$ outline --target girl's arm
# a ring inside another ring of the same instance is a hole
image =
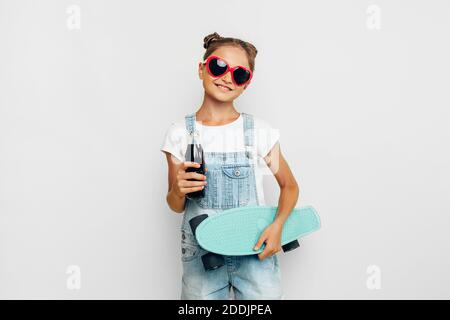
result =
[[[177,213],[183,213],[185,206],[185,195],[177,194],[174,187],[173,187],[176,183],[176,179],[177,173],[183,163],[181,162],[169,153],[165,151],[168,165],[168,192],[166,198],[168,204],[171,210]]]
[[[299,197],[299,187],[294,175],[293,175],[287,162],[283,156],[280,149],[279,143],[276,143],[268,155],[264,158],[270,169],[274,175],[280,187],[280,195],[278,205],[277,215],[274,222],[277,222],[283,225],[290,213],[295,207]]]
[[[257,251],[263,243],[266,242],[266,246],[263,252],[258,255],[261,260],[268,256],[276,253],[281,250],[281,238],[282,228],[291,211],[294,209],[299,197],[299,188],[297,182],[281,152],[279,144],[278,142],[264,159],[275,177],[280,187],[280,195],[278,203],[278,207],[276,216],[272,224],[267,227],[262,234],[255,247]]]

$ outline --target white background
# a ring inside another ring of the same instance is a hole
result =
[[[253,84],[236,102],[238,110],[259,116],[281,130],[281,149],[300,185],[299,205],[313,205],[322,217],[323,229],[303,239],[301,249],[285,254],[279,253],[285,294],[287,299],[334,298],[386,299],[393,298],[450,298],[449,249],[450,206],[449,199],[450,157],[449,146],[450,3],[446,1],[225,1],[0,1],[0,298],[93,298],[178,299],[181,281],[180,241],[179,228],[182,216],[172,213],[165,202],[167,187],[167,164],[159,147],[170,122],[198,109],[203,93],[196,66],[203,54],[203,37],[212,32],[251,41],[259,50]],[[73,264],[81,269],[81,289],[73,290],[67,287],[67,268]],[[268,204],[277,205],[279,189],[273,176],[264,177]],[[379,266],[381,288],[372,291],[367,285],[368,266]],[[73,29],[72,4],[81,11],[80,29]],[[372,5],[380,9],[379,29],[374,28]]]

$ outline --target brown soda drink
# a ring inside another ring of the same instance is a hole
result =
[[[200,167],[188,167],[185,172],[195,172],[201,174],[205,174],[205,167],[203,150],[201,144],[196,142],[193,140],[187,145],[186,156],[186,161],[196,162],[200,164]],[[201,190],[185,194],[187,198],[203,198],[205,195],[205,190],[204,188]],[[188,179],[188,181],[198,181],[200,180],[194,179]]]

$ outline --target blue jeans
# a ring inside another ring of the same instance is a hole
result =
[[[182,236],[181,245],[182,255],[181,257],[183,268],[181,299],[228,299],[231,297],[230,292],[232,286],[237,300],[262,299],[282,299],[280,270],[277,256],[275,254],[260,261],[257,255],[235,256],[225,256],[225,265],[217,269],[213,270],[205,271],[201,258],[201,256],[207,252],[199,246],[193,234],[182,230]]]
[[[205,270],[200,257],[208,252],[199,246],[189,224],[189,220],[198,215],[203,214],[213,215],[230,208],[259,205],[255,180],[256,152],[254,148],[253,119],[251,115],[242,113],[244,121],[244,133],[245,151],[239,152],[204,152],[205,163],[208,170],[206,174],[208,184],[205,186],[205,198],[187,199],[181,229],[181,246],[183,270],[181,299],[229,299],[231,287],[233,288],[236,299],[282,299],[280,270],[277,256],[271,256],[259,261],[258,255],[236,256],[224,256],[226,265],[214,270]],[[186,128],[189,133],[195,132],[195,113],[186,116]]]

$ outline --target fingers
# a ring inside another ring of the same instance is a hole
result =
[[[258,254],[259,259],[262,260],[267,257],[275,254],[281,250],[281,248],[272,244],[271,242],[266,242],[266,241],[269,234],[263,233],[256,244],[254,248],[255,251],[259,250],[263,243],[265,242],[267,243],[264,249],[260,254]]]
[[[267,245],[263,251],[259,254],[258,255],[259,259],[262,260],[269,256],[271,256],[275,254],[280,251],[280,249],[276,247],[273,247],[269,245]]]
[[[185,194],[194,192],[199,191],[205,188],[206,183],[206,175],[195,172],[186,172],[185,170],[190,167],[197,168],[201,166],[199,163],[188,161],[184,161],[181,165],[177,173],[176,182],[176,188],[180,194]],[[205,172],[209,170],[206,167]]]
[[[199,168],[200,166],[200,164],[196,162],[186,161],[182,164],[181,168],[184,172],[187,168],[192,167]]]
[[[259,250],[262,244],[263,244],[267,237],[266,238],[266,233],[263,233],[260,237],[256,244],[254,248],[255,251]]]
[[[179,170],[178,169],[179,180],[186,180],[191,179],[202,180],[206,180],[206,176],[203,174],[195,172],[186,172],[187,169],[191,167],[195,168],[199,168],[201,165],[196,162],[186,161],[184,162],[183,162]],[[205,172],[208,171],[208,168],[205,168]]]
[[[202,186],[205,186],[207,183],[207,181],[196,181],[180,180],[178,184],[179,187],[182,188]]]
[[[202,180],[206,180],[206,176],[202,174],[194,172],[181,172],[180,175],[182,179],[186,180],[191,179]]]
[[[203,186],[199,186],[195,187],[189,187],[185,188],[185,187],[180,188],[180,191],[184,194],[190,193],[193,192],[202,190],[205,187]]]
[[[261,260],[265,259],[268,255],[269,257],[269,252],[267,248],[264,251],[259,254],[258,253],[258,258]]]

